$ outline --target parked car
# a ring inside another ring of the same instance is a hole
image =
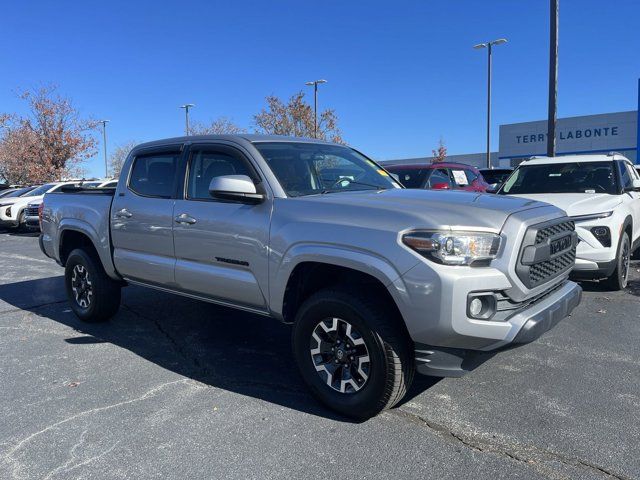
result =
[[[0,198],[12,198],[21,196],[25,195],[36,187],[34,185],[29,187],[19,187],[6,189],[0,192]]]
[[[506,180],[513,172],[513,168],[483,168],[479,170],[482,175],[484,179],[490,186],[490,190],[497,190]]]
[[[25,210],[25,226],[28,228],[39,228],[39,208],[42,203],[42,199],[35,201],[28,204]]]
[[[489,184],[485,181],[480,172],[476,167],[464,164],[444,162],[425,164],[387,165],[386,170],[398,177],[400,182],[407,188],[414,188],[444,190],[462,190],[480,192],[484,192],[489,188]]]
[[[47,193],[43,199],[41,250],[65,268],[65,285],[71,308],[82,321],[93,322],[109,319],[119,309],[121,288],[127,284],[141,285],[271,317],[292,324],[293,355],[304,381],[321,402],[346,415],[365,419],[399,402],[411,384],[414,372],[438,376],[461,376],[502,348],[531,342],[564,318],[580,302],[581,287],[567,279],[574,262],[576,237],[572,222],[556,207],[541,202],[496,196],[404,189],[377,164],[352,148],[315,140],[255,135],[181,137],[138,145],[127,157],[116,189],[80,189],[73,193]],[[519,253],[525,249],[533,259],[522,264]],[[547,240],[552,235],[553,256],[552,262]]]
[[[552,158],[543,157],[526,161],[521,164],[500,190],[501,194],[549,202],[566,211],[575,223],[580,242],[578,246],[574,275],[582,279],[605,279],[610,288],[617,290],[625,288],[628,281],[630,255],[640,246],[640,177],[630,160],[619,154],[604,155],[577,155]]]
[[[37,187],[22,196],[8,198],[0,200],[0,227],[9,228],[21,228],[26,227],[26,217],[27,213],[26,208],[28,204],[42,199],[44,194],[58,189],[64,185],[77,184],[80,182],[52,182]]]

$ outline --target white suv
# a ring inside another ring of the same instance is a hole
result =
[[[81,182],[75,181],[73,182],[53,182],[45,184],[35,188],[25,196],[4,199],[0,199],[0,227],[9,228],[22,228],[26,226],[27,207],[31,203],[37,203],[41,201],[45,193],[49,193],[57,190],[64,185],[77,184]]]
[[[581,279],[605,279],[611,288],[617,290],[627,286],[630,256],[640,244],[640,176],[631,161],[616,152],[606,155],[579,155],[535,158],[522,162],[497,193],[544,201],[564,209],[574,222],[580,241],[577,247],[576,262],[573,272],[574,276]]]

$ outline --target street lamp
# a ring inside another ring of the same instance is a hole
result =
[[[189,125],[189,109],[196,106],[194,105],[196,104],[192,104],[188,103],[190,104],[185,104],[180,106],[179,108],[185,109],[185,132],[186,136],[189,136],[189,130],[190,132]]]
[[[507,39],[501,38],[492,41],[475,45],[473,48],[478,49],[487,48],[488,56],[488,73],[487,96],[487,154],[486,156],[487,168],[491,168],[490,147],[490,138],[491,116],[491,91],[492,69],[492,47],[500,44],[507,43]]]
[[[110,122],[110,120],[101,120],[97,122],[102,124],[103,132],[103,146],[104,152],[105,172],[105,178],[108,178],[108,170],[107,149],[106,124]]]
[[[305,85],[314,87],[314,138],[317,138],[317,100],[318,84],[322,84],[327,83],[327,80],[321,79],[320,80],[310,81],[305,83]]]

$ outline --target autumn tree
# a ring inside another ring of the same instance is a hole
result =
[[[433,150],[432,151],[433,156],[432,163],[444,162],[446,159],[447,153],[447,149],[442,138],[439,141],[439,143],[438,148]]]
[[[338,121],[337,115],[333,109],[328,109],[320,112],[318,116],[317,135],[314,135],[314,108],[305,101],[303,92],[298,92],[286,102],[273,95],[266,97],[267,107],[254,116],[254,121],[258,132],[266,134],[317,138],[345,144],[340,130],[337,125]]]
[[[200,122],[192,122],[190,126],[190,131],[191,135],[212,135],[235,134],[245,133],[245,129],[235,124],[232,119],[223,116],[216,119],[207,124]]]
[[[4,127],[0,133],[0,174],[7,183],[32,183],[45,182],[73,175],[80,171],[80,163],[96,154],[97,143],[93,136],[96,126],[95,122],[81,118],[79,113],[72,104],[71,100],[58,94],[55,87],[48,86],[35,89],[22,91],[18,96],[28,105],[28,114],[24,116],[13,114],[2,114],[0,118]]]
[[[117,145],[109,156],[108,162],[108,166],[109,176],[115,178],[119,176],[120,172],[125,161],[127,157],[130,152],[139,142],[132,140],[121,144]]]

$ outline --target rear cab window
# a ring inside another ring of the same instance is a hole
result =
[[[161,153],[152,153],[139,155],[134,159],[129,178],[128,187],[134,193],[141,196],[156,198],[171,198],[175,190],[175,182],[179,159],[181,154],[177,152],[163,152]]]

